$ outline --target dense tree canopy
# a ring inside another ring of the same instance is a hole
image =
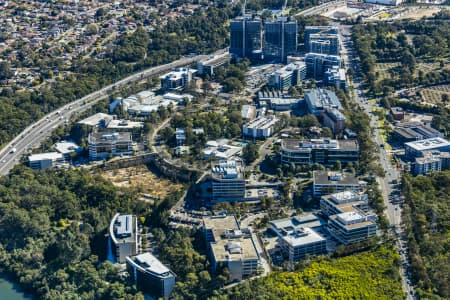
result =
[[[16,167],[9,176],[0,178],[0,267],[18,281],[25,290],[37,295],[43,299],[117,299],[121,298],[134,299],[144,299],[123,277],[118,276],[118,270],[108,262],[99,263],[105,255],[106,251],[105,231],[113,214],[119,211],[128,212],[135,211],[145,214],[148,210],[145,204],[136,201],[134,194],[124,191],[120,193],[112,184],[97,176],[92,176],[83,171],[72,171],[54,170],[42,172],[33,171],[25,167]]]
[[[450,231],[449,215],[450,203],[450,171],[433,173],[431,176],[419,176],[414,178],[408,175],[403,175],[402,186],[402,190],[406,203],[403,214],[403,219],[408,235],[409,247],[413,277],[419,288],[418,292],[421,298],[431,299],[439,295],[443,299],[448,299],[450,295],[449,277],[450,271],[450,241],[449,237]]]
[[[400,283],[398,271],[399,256],[392,250],[383,247],[379,249],[337,259],[329,259],[325,258],[312,261],[295,272],[275,272],[266,277],[246,282],[226,291],[224,295],[217,295],[210,299],[322,299],[403,299],[404,295]]]

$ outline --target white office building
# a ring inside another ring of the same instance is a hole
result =
[[[351,191],[350,190],[341,192],[322,196],[320,202],[320,208],[322,213],[327,216],[358,210],[366,212],[369,210],[368,201],[368,195]]]
[[[275,115],[271,115],[269,116],[261,116],[243,125],[243,135],[246,137],[250,137],[256,139],[264,139],[272,136],[275,130],[277,124],[279,120]]]
[[[328,223],[328,230],[332,236],[345,245],[351,244],[364,241],[376,235],[377,228],[376,221],[376,217],[373,215],[366,215],[361,213],[357,211],[350,211],[330,216]]]
[[[37,170],[44,170],[51,167],[59,167],[64,165],[66,161],[63,154],[62,153],[54,152],[50,152],[48,153],[34,154],[29,156],[28,159],[28,163],[30,168]]]
[[[362,185],[354,175],[350,173],[344,172],[322,171],[317,170],[313,172],[313,197],[319,197],[330,194],[343,192],[347,191],[356,192],[360,192],[362,189]]]
[[[213,163],[211,175],[212,179],[212,197],[211,199],[212,203],[217,203],[226,201],[230,202],[243,201],[245,196],[245,178],[243,162],[240,160],[222,160],[217,163]]]
[[[213,216],[203,219],[203,225],[205,237],[208,244],[212,266],[214,270],[222,266],[228,268],[230,272],[230,281],[239,281],[248,278],[257,274],[258,267],[260,267],[260,258],[256,248],[255,243],[248,229],[240,229],[235,216]]]
[[[326,243],[326,239],[318,233],[321,230],[322,224],[319,218],[311,213],[306,215],[298,216],[277,220],[270,221],[270,229],[276,233],[278,237],[278,243],[285,255],[291,263],[304,259],[306,255],[320,255],[327,252]]]
[[[109,228],[109,233],[112,251],[114,255],[116,262],[121,263],[126,263],[126,257],[136,255],[138,252],[139,243],[137,226],[138,228],[137,220],[136,216],[128,214],[123,214],[117,213],[111,221]]]
[[[107,134],[99,132],[95,132],[90,134],[88,138],[89,156],[90,160],[106,159],[112,156],[129,155],[133,155],[132,135],[128,132],[116,132],[111,134]]]

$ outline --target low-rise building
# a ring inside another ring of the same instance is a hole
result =
[[[193,78],[193,77],[197,71],[198,70],[187,68],[176,68],[171,71],[171,72],[164,75],[160,77],[161,81],[161,86],[163,90],[172,90],[181,89],[185,87],[187,85],[192,82]]]
[[[413,162],[410,171],[414,176],[421,175],[426,175],[431,173],[450,169],[450,152],[430,151],[424,151],[422,157],[416,157]]]
[[[328,69],[332,69],[334,67],[341,68],[341,57],[336,55],[332,55],[315,53],[307,53],[305,56],[305,62],[307,69],[307,76],[317,79],[322,79],[325,73]]]
[[[322,196],[320,200],[320,208],[322,213],[327,216],[358,210],[364,211],[365,212],[369,210],[367,194],[358,193],[350,190],[345,191],[336,193]]]
[[[144,253],[138,255],[126,257],[127,269],[131,275],[137,287],[152,296],[158,299],[161,298],[168,300],[172,291],[175,286],[175,281],[176,277],[174,273],[150,253]]]
[[[132,135],[128,132],[116,132],[111,134],[107,134],[99,132],[95,132],[90,134],[88,138],[89,156],[90,160],[106,159],[112,156],[129,155],[133,155]]]
[[[108,123],[115,118],[114,117],[114,116],[103,113],[98,113],[93,115],[78,122],[78,124],[81,124],[96,128],[103,128],[107,127]]]
[[[212,180],[212,197],[211,199],[212,203],[217,203],[226,201],[230,202],[243,201],[245,196],[245,178],[243,161],[234,159],[236,160],[221,160],[218,162],[212,164],[212,170],[211,174]]]
[[[432,138],[420,140],[412,142],[405,143],[405,156],[410,159],[418,157],[423,157],[425,152],[430,151],[450,152],[450,142],[440,137],[435,137],[437,138]]]
[[[319,197],[330,194],[343,192],[347,191],[360,192],[362,189],[362,185],[354,175],[350,173],[343,172],[323,171],[319,171],[317,170],[313,172],[313,197]]]
[[[356,211],[352,211],[350,212],[346,212],[335,215],[330,216],[328,222],[328,230],[332,236],[345,245],[351,244],[364,241],[376,235],[377,228],[376,221],[376,217],[373,215],[366,215]]]
[[[139,242],[137,224],[137,217],[129,214],[123,214],[117,213],[111,221],[109,228],[109,232],[111,247],[116,262],[121,263],[126,263],[126,256],[135,256],[138,252]]]
[[[48,153],[34,154],[29,156],[28,159],[28,163],[30,168],[37,170],[44,170],[51,167],[59,167],[64,165],[66,161],[63,154],[62,153],[54,152],[50,152]]]
[[[401,142],[413,142],[419,140],[434,138],[443,138],[444,134],[437,130],[427,125],[423,125],[422,123],[416,122],[409,122],[403,123],[396,125],[393,132],[393,138]]]
[[[328,109],[333,109],[342,110],[343,108],[338,97],[333,91],[319,88],[317,88],[306,91],[304,96],[307,108],[309,113],[316,116],[320,116]]]
[[[197,67],[199,75],[207,74],[211,76],[214,74],[214,69],[229,63],[230,59],[230,53],[224,53],[220,55],[215,55],[211,56],[206,59],[199,62],[198,61]]]
[[[106,128],[108,131],[113,132],[130,132],[134,141],[141,141],[142,139],[142,134],[144,127],[144,122],[139,122],[127,120],[111,120],[108,124]]]
[[[255,119],[243,125],[243,136],[250,137],[256,139],[260,139],[260,138],[264,139],[272,136],[275,130],[276,126],[279,121],[277,117],[273,115],[267,116],[262,116]]]
[[[306,66],[304,62],[295,62],[287,65],[279,69],[272,73],[269,77],[269,86],[270,86],[281,91],[287,91],[291,86],[295,86],[299,84],[303,80],[306,78]]]
[[[359,154],[359,148],[357,140],[352,139],[344,140],[337,140],[326,138],[319,139],[300,140],[290,139],[283,139],[281,142],[281,163],[293,163],[297,165],[305,164],[310,165],[317,163],[328,165],[335,163],[338,161],[343,162],[357,162]]]
[[[255,243],[248,229],[240,229],[235,216],[213,216],[211,217],[203,218],[203,229],[210,253],[213,270],[223,267],[227,267],[230,272],[230,281],[239,281],[243,279],[248,278],[257,274],[258,267],[260,267],[260,258],[256,248]]]
[[[76,143],[68,141],[62,141],[55,143],[53,147],[57,152],[61,153],[66,161],[70,161],[72,152],[73,153],[79,153],[83,151],[83,148],[76,144]]]
[[[291,97],[287,95],[283,94],[277,90],[270,91],[258,91],[258,102],[261,107],[267,107],[275,111],[286,111],[296,109],[300,105],[301,99]]]
[[[314,214],[307,214],[305,215],[297,216],[283,219],[270,221],[270,229],[278,235],[278,242],[284,254],[289,260],[291,262],[296,262],[302,259],[307,255],[319,255],[327,252],[326,243],[326,239],[319,234],[323,225],[321,220]]]
[[[342,132],[345,128],[346,121],[346,117],[340,111],[335,108],[330,108],[332,109],[326,109],[326,110],[322,115],[322,121],[323,125],[331,129],[334,134],[338,134]]]
[[[405,115],[405,111],[400,107],[391,107],[390,112],[390,113],[394,120],[400,121],[404,119]]]
[[[334,66],[326,71],[325,70],[324,77],[324,83],[327,85],[336,87],[338,89],[347,90],[346,73],[345,69],[344,68],[340,68],[336,66]]]

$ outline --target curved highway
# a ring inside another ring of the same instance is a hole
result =
[[[109,85],[99,90],[65,105],[46,115],[36,122],[30,125],[26,128],[3,148],[0,151],[0,175],[6,175],[19,161],[22,155],[26,154],[30,150],[39,146],[44,140],[50,136],[53,130],[67,122],[73,115],[84,112],[97,102],[109,96],[110,92],[123,87],[128,84],[133,83],[158,74],[169,71],[173,68],[185,66],[199,61],[206,58],[211,55],[198,55],[191,57],[185,57],[170,63],[150,68],[127,77],[119,81]],[[228,49],[222,49],[213,54],[219,54],[224,53]]]

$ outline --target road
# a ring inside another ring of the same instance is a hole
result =
[[[82,98],[69,103],[46,115],[36,122],[30,125],[26,128],[2,149],[0,151],[0,175],[6,175],[19,161],[22,155],[26,154],[30,149],[38,147],[44,140],[50,136],[52,131],[59,126],[63,125],[66,120],[70,120],[71,116],[84,112],[97,102],[108,97],[110,93],[127,85],[170,70],[173,68],[185,66],[197,62],[210,56],[211,55],[199,55],[191,57],[185,57],[170,63],[150,68],[132,75],[105,87]],[[228,49],[222,49],[213,54],[219,54],[224,53]],[[11,152],[14,148],[18,150]]]
[[[384,141],[381,136],[378,127],[378,120],[375,114],[372,114],[373,109],[379,106],[377,104],[369,103],[363,88],[360,83],[359,64],[359,60],[354,52],[351,37],[351,26],[342,25],[338,25],[340,29],[342,40],[341,38],[342,45],[341,54],[344,60],[346,69],[350,67],[355,70],[355,74],[353,82],[354,93],[353,100],[366,112],[370,119],[370,125],[373,130],[373,138],[379,149],[379,161],[386,174],[384,178],[377,178],[384,200],[385,208],[385,213],[392,228],[391,232],[396,237],[396,244],[401,260],[400,273],[402,281],[402,286],[407,295],[407,299],[415,299],[415,295],[409,274],[410,264],[407,255],[407,250],[406,235],[401,225],[401,218],[402,208],[398,183],[400,182],[400,172],[390,164],[390,157],[384,146]]]
[[[296,16],[304,16],[319,15],[323,12],[331,8],[336,8],[340,6],[346,5],[346,1],[344,0],[336,0],[338,1],[334,1],[326,2],[318,6],[313,7],[302,11],[296,14]]]

